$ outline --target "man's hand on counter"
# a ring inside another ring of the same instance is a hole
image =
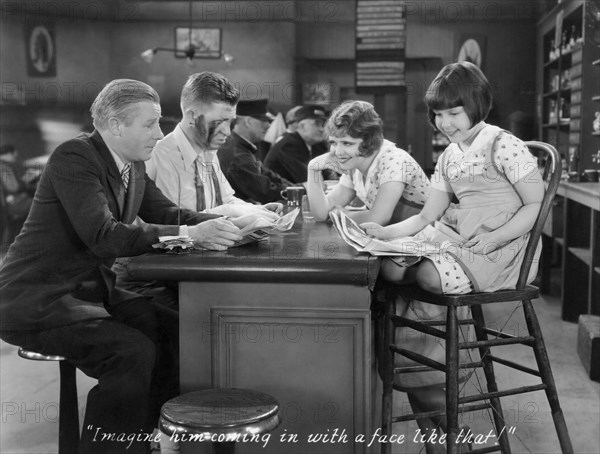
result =
[[[188,226],[189,235],[195,243],[205,248],[213,250],[225,250],[236,242],[242,239],[239,228],[230,221],[224,218],[215,218],[193,226]]]

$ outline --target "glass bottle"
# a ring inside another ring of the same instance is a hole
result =
[[[574,24],[571,29],[571,34],[570,38],[569,45],[571,49],[575,46],[576,42],[576,28]]]

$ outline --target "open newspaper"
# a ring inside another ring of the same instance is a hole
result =
[[[366,233],[355,221],[350,218],[339,208],[331,210],[329,215],[336,229],[341,237],[350,245],[360,252],[367,252],[375,256],[416,257],[420,257],[429,254],[439,252],[439,246],[433,243],[411,237],[407,237],[390,240],[382,240],[370,237]]]
[[[266,239],[269,235],[275,232],[283,232],[291,229],[300,210],[299,208],[295,208],[286,214],[281,216],[275,221],[270,221],[265,218],[258,218],[253,222],[248,225],[241,230],[243,238],[234,244],[234,247]]]
[[[279,217],[275,222],[261,217],[241,229],[242,239],[234,243],[234,247],[266,239],[271,234],[275,232],[282,232],[291,229],[299,212],[299,207]],[[187,252],[197,247],[190,236],[161,236],[158,243],[153,245],[154,248],[164,250],[169,253],[178,253]]]

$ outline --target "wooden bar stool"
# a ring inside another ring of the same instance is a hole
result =
[[[573,450],[558,396],[542,334],[532,302],[539,297],[539,288],[527,284],[530,269],[544,224],[558,186],[561,174],[561,159],[555,148],[542,142],[525,142],[535,155],[545,159],[544,177],[548,185],[537,219],[531,231],[515,289],[454,295],[429,293],[415,285],[391,285],[387,287],[383,340],[380,349],[380,371],[383,383],[382,404],[382,434],[387,435],[392,434],[392,423],[418,419],[445,416],[447,420],[447,454],[459,453],[459,446],[456,442],[459,431],[459,413],[488,409],[492,411],[499,445],[472,450],[473,454],[499,451],[505,454],[510,454],[510,445],[505,428],[506,424],[500,402],[501,397],[536,391],[544,391],[549,402],[556,431],[562,453],[571,454]],[[397,374],[426,372],[432,370],[445,372],[446,386],[446,410],[397,416],[392,415],[394,389],[398,388],[396,380]],[[497,303],[506,303],[520,301],[527,327],[527,335],[519,336],[486,327],[482,306]],[[395,333],[397,327],[407,327],[445,341],[446,349],[445,365],[418,353],[404,349],[401,341],[396,342]],[[395,303],[397,295],[447,308],[446,321],[419,321],[395,315]],[[540,379],[538,384],[499,390],[494,372],[494,362]],[[472,370],[482,367],[487,383],[487,392],[466,396],[460,396],[459,371]],[[536,369],[493,354],[492,349],[517,344],[526,345],[534,350]],[[460,342],[458,329],[462,325],[473,325],[477,341]],[[480,360],[461,364],[459,351],[466,349],[479,349]],[[421,366],[395,367],[394,355],[401,355],[420,364]],[[468,306],[473,314],[471,319],[459,320],[456,309]],[[382,444],[382,453],[389,454],[391,450],[391,443]]]
[[[60,391],[59,414],[59,431],[58,454],[74,454],[78,452],[79,442],[80,437],[79,431],[78,403],[76,377],[76,368],[65,357],[56,355],[43,355],[39,353],[19,348],[18,355],[25,359],[39,361],[58,361],[60,372]]]
[[[159,427],[164,434],[171,436],[177,435],[179,439],[193,441],[212,441],[214,454],[233,454],[235,450],[235,440],[243,440],[244,434],[247,440],[254,436],[272,431],[280,424],[279,409],[279,403],[270,395],[256,391],[246,389],[224,388],[214,388],[187,393],[170,400],[162,406]]]

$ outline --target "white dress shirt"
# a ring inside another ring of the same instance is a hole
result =
[[[181,207],[197,211],[195,162],[198,158],[202,170],[206,168],[203,164],[212,163],[220,188],[223,204],[240,203],[245,204],[247,203],[234,196],[235,192],[221,171],[219,161],[216,155],[217,150],[202,150],[198,153],[188,140],[178,124],[174,131],[166,136],[156,144],[151,157],[146,163],[146,172],[165,196]],[[201,177],[204,186],[206,205],[206,212],[215,207],[215,193],[212,180],[206,171],[200,171]]]

